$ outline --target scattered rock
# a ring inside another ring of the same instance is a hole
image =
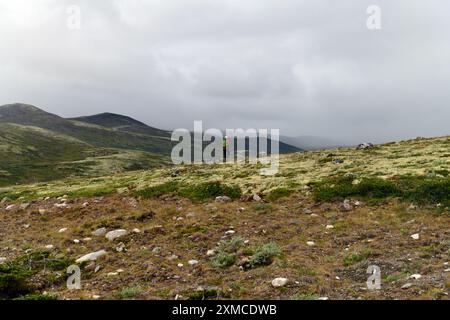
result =
[[[303,213],[306,214],[312,214],[313,212],[313,211],[307,208],[305,208],[304,210],[303,208]]]
[[[419,274],[414,274],[409,277],[411,279],[417,280],[421,278],[423,276]]]
[[[101,251],[93,252],[83,256],[76,260],[76,263],[80,263],[88,261],[94,261],[98,259],[100,257],[104,255],[106,255],[107,252],[104,250],[99,250]]]
[[[330,299],[327,297],[320,297],[316,300],[326,301]]]
[[[327,225],[326,228],[328,231],[330,229],[334,229],[334,226],[332,225]]]
[[[189,263],[188,264],[191,266],[197,265],[199,262],[198,260],[191,260],[187,262]]]
[[[181,263],[180,262],[177,266],[180,268],[184,267],[185,266]]]
[[[155,247],[154,249],[153,247],[152,253],[157,254],[161,253],[162,248],[160,247]]]
[[[132,232],[137,234],[141,233],[140,229],[136,228],[132,230]]]
[[[76,244],[79,244],[80,242],[80,240],[76,239],[75,239],[72,241]]]
[[[219,196],[215,198],[215,202],[218,203],[224,203],[231,202],[231,198],[227,196]]]
[[[348,199],[345,199],[343,203],[342,202],[339,208],[341,211],[350,211],[354,208],[353,207]]]
[[[308,241],[305,243],[309,246],[315,246],[315,242],[313,241]]]
[[[215,254],[215,250],[208,250],[206,254],[208,256],[214,256]]]
[[[225,235],[231,235],[237,233],[233,230],[229,230],[225,232]]]
[[[66,208],[68,205],[65,203],[55,203],[54,206],[58,208]]]
[[[96,230],[93,233],[92,231],[92,235],[97,236],[104,236],[106,234],[107,230],[107,229],[103,227],[101,228],[100,228]]]
[[[20,205],[19,208],[19,209],[24,210],[28,209],[30,207],[30,203],[24,203]]]
[[[115,248],[117,252],[122,252],[126,251],[125,244],[121,242],[121,244],[120,242],[116,248]]]
[[[106,275],[109,277],[117,276],[119,273],[115,272],[110,272]]]
[[[89,206],[89,202],[85,202],[81,205],[84,207],[85,207]]]
[[[174,254],[170,256],[166,259],[168,259],[170,261],[178,259],[178,256]]]
[[[411,238],[415,240],[419,240],[420,239],[420,235],[417,233],[412,235],[411,234]]]
[[[407,283],[405,284],[400,288],[404,289],[407,289],[413,286],[413,284],[411,283]]]
[[[5,209],[6,211],[10,211],[14,209],[15,209],[16,206],[14,205],[8,205]]]
[[[122,229],[118,229],[113,231],[108,232],[105,236],[109,241],[112,241],[116,239],[124,236],[128,234],[128,232],[126,230]]]
[[[253,200],[257,202],[259,202],[263,199],[257,194],[254,194],[253,196]]]
[[[363,144],[359,144],[356,149],[358,150],[362,150],[369,149],[373,148],[375,146],[371,143],[361,143]]]
[[[69,229],[67,228],[62,228],[57,232],[59,233],[63,233],[67,231]]]
[[[54,249],[54,245],[46,245],[45,248],[46,249],[50,250]]]
[[[276,279],[272,280],[272,286],[275,287],[282,287],[288,284],[288,279],[286,278],[274,278]]]
[[[97,300],[101,298],[101,296],[99,295],[92,295],[92,299]]]
[[[4,257],[0,257],[0,264],[2,264],[6,262],[7,260],[8,259]]]
[[[44,209],[41,208],[38,210],[39,214],[43,215],[46,214],[47,211]]]

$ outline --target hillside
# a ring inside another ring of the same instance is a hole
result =
[[[149,171],[128,172],[90,179],[71,178],[53,182],[17,186],[0,189],[3,199],[0,211],[0,256],[6,264],[0,271],[7,277],[20,278],[22,291],[18,292],[16,287],[8,287],[7,298],[30,294],[35,298],[84,299],[296,299],[306,300],[329,299],[448,299],[450,291],[449,273],[450,247],[450,137],[419,139],[380,145],[364,150],[349,148],[306,152],[281,156],[279,173],[274,176],[260,176],[261,165],[198,165],[162,168]],[[78,264],[82,267],[82,290],[69,291],[65,286],[65,267],[92,252],[100,252],[101,257]],[[381,290],[368,290],[366,283],[370,264],[381,268]],[[282,287],[273,287],[272,280],[284,277]],[[25,261],[32,272],[22,273]],[[0,296],[7,291],[0,281]]]
[[[107,126],[91,125],[78,121],[68,120],[42,110],[34,106],[21,104],[13,104],[0,107],[0,186],[14,184],[47,181],[73,176],[97,176],[111,173],[151,168],[169,164],[168,153],[171,149],[171,142],[164,131],[151,128],[141,124],[142,132],[146,131],[150,134],[117,131]]]
[[[115,130],[109,127],[105,127],[98,125],[88,125],[83,122],[65,119],[55,115],[46,112],[33,106],[21,104],[13,104],[0,107],[0,123],[13,123],[38,127],[76,138],[82,141],[98,147],[114,148],[145,151],[167,155],[169,154],[172,147],[170,137],[166,134],[157,136],[153,134],[158,131],[152,131],[153,135]]]
[[[96,176],[112,172],[148,169],[170,164],[170,155],[174,143],[170,141],[171,133],[160,129],[154,128],[136,120],[126,116],[108,113],[70,119],[66,119],[44,111],[34,106],[23,104],[0,105],[0,156],[0,186],[21,183],[47,181],[70,176]],[[280,142],[280,153],[300,151],[294,147]]]

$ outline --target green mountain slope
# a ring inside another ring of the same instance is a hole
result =
[[[66,135],[56,133],[52,131],[36,127],[7,123],[0,123],[0,186],[15,184],[53,180],[73,176],[97,176],[111,173],[151,168],[169,164],[168,158],[161,155],[140,151],[113,149],[96,147]]]
[[[13,123],[38,127],[46,129],[73,137],[90,144],[94,146],[103,147],[145,151],[169,155],[172,148],[172,144],[168,135],[154,135],[153,130],[151,135],[143,133],[139,133],[116,130],[104,126],[96,125],[87,125],[83,122],[65,119],[32,106],[23,104],[11,104],[0,107],[0,123]],[[162,134],[165,131],[159,130]]]

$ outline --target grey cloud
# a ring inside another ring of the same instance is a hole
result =
[[[366,27],[366,9],[373,1],[347,0],[340,1],[324,0],[235,0],[221,1],[199,0],[101,0],[95,1],[57,0],[0,0],[0,60],[0,104],[20,101],[34,104],[63,116],[75,116],[107,111],[130,115],[151,125],[165,128],[192,127],[194,120],[204,120],[207,126],[222,128],[251,127],[280,128],[283,135],[319,135],[345,141],[386,141],[411,137],[449,134],[447,121],[450,117],[448,86],[450,82],[450,43],[448,39],[450,3],[434,0],[425,2],[417,0],[375,1],[382,9],[382,30],[369,32]],[[73,4],[79,5],[82,13],[82,29],[70,31],[66,26],[66,7]]]

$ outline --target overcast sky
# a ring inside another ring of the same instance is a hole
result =
[[[450,135],[450,2],[439,0],[307,0],[69,0],[0,0],[0,105],[15,102],[29,103],[65,117],[87,115],[108,111],[132,116],[150,125],[167,129],[178,127],[192,129],[194,120],[203,120],[206,127],[227,128],[280,128],[282,135],[315,135],[347,142],[373,141],[377,142],[422,136]],[[381,30],[369,30],[366,25],[368,7],[373,3],[381,8]],[[68,28],[74,16],[66,9],[71,5],[78,5],[81,11],[81,29]]]

